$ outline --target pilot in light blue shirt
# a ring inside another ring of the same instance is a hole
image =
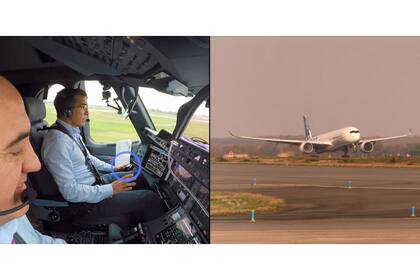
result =
[[[100,185],[94,185],[96,179],[92,172],[85,163],[85,156],[76,142],[67,135],[60,131],[55,129],[50,129],[44,137],[41,153],[42,159],[58,186],[60,192],[65,199],[75,203],[80,202],[97,203],[113,195],[113,191],[112,184]],[[100,160],[93,155],[89,154],[91,161],[99,171],[110,173],[113,170],[111,165]],[[76,141],[82,141],[79,129],[72,126],[61,120],[56,120],[69,131]]]
[[[54,238],[44,235],[34,229],[29,221],[25,215],[20,217],[12,220],[4,224],[0,225],[0,244],[13,244],[14,236],[16,232],[24,242],[30,244],[63,244],[67,243],[62,239]]]

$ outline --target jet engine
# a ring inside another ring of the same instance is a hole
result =
[[[312,152],[313,150],[313,144],[308,142],[305,142],[301,143],[299,147],[300,151],[301,151],[308,154]]]
[[[374,148],[374,143],[372,142],[363,142],[360,144],[360,148],[363,152],[368,153],[372,152]]]

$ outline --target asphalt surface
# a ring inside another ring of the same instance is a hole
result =
[[[286,203],[286,207],[272,214],[256,214],[256,222],[251,224],[249,215],[226,217],[211,217],[211,243],[420,243],[420,170],[409,168],[389,168],[301,167],[274,165],[226,164],[212,164],[211,171],[212,180],[211,187],[212,191],[234,191],[258,193],[282,198]],[[411,217],[412,206],[418,206],[418,217]],[[256,185],[251,184],[256,177]]]

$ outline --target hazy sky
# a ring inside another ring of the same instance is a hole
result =
[[[405,134],[410,127],[417,135],[420,131],[420,37],[254,37],[211,37],[211,137],[229,137],[228,130],[241,134],[254,136],[285,135],[304,135],[302,114],[307,114],[313,135],[350,125],[355,126],[361,130],[362,136],[384,136]]]

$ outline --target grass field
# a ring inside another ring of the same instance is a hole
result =
[[[113,110],[103,107],[105,108],[89,108],[91,136],[96,142],[107,143],[113,143],[119,140],[130,139],[133,141],[140,140],[132,124],[129,119],[125,120]],[[149,112],[157,130],[164,129],[168,130],[172,132],[175,126],[176,120],[176,115],[172,114],[157,112]],[[184,136],[196,136],[208,141],[209,137],[209,122],[192,119],[184,133]],[[54,123],[56,119],[56,113],[52,104],[46,104],[47,112],[46,120],[50,124]]]
[[[228,192],[213,191],[211,194],[211,216],[217,216],[238,215],[250,213],[252,209],[259,213],[266,213],[275,211],[280,209],[285,206],[285,202],[281,199],[269,196],[258,194],[249,193],[233,192]]]
[[[303,157],[290,157],[286,158],[272,157],[259,157],[239,158],[227,159],[220,157],[212,158],[212,162],[252,164],[288,165],[293,166],[312,166],[335,167],[382,167],[405,168],[420,168],[420,157],[399,157],[395,156],[381,157],[365,157],[335,158],[301,156]]]

